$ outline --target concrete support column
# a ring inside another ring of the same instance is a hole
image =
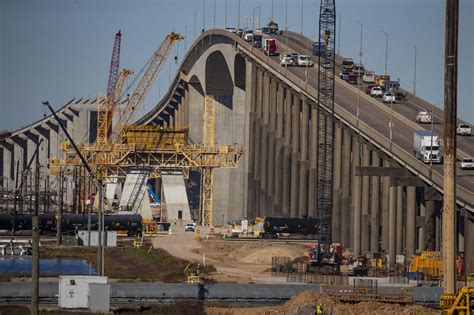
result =
[[[184,90],[184,98],[183,102],[184,106],[183,107],[184,119],[183,119],[185,126],[189,126],[189,86],[190,85],[186,84]],[[255,84],[254,77],[254,70],[255,68],[254,67],[252,68],[251,79],[254,85]]]
[[[269,109],[268,118],[269,124],[268,139],[268,143],[267,184],[266,190],[267,200],[267,205],[269,213],[273,216],[275,215],[274,206],[275,184],[275,147],[276,125],[276,116],[277,112],[276,108],[277,104],[276,105],[277,89],[276,78],[272,77],[269,83]]]
[[[396,228],[397,220],[397,186],[390,186],[389,191],[389,245],[388,243],[389,251],[388,249],[389,255],[389,269],[394,270],[396,260],[396,238],[397,226]]]
[[[308,155],[308,145],[309,141],[308,137],[309,111],[309,106],[310,106],[305,98],[302,98],[301,133],[300,163],[299,167],[300,171],[299,176],[299,217],[308,217],[308,170],[309,166]]]
[[[255,156],[254,154],[255,160],[254,185],[254,198],[256,210],[256,216],[263,216],[260,192],[261,170],[261,166],[260,162],[262,150],[261,138],[262,130],[262,116],[263,104],[262,100],[263,92],[263,73],[261,69],[257,68],[257,78],[256,101],[256,109],[255,132],[254,136],[255,140]]]
[[[416,246],[415,241],[416,223],[415,225],[416,219],[416,215],[415,211],[416,207],[416,186],[408,186],[406,189],[407,193],[406,194],[406,203],[407,207],[406,216],[406,245],[405,247],[406,251],[405,255],[408,260],[411,261],[413,255],[415,255],[415,250]]]
[[[289,89],[285,89],[285,97],[284,110],[285,114],[284,125],[285,125],[284,132],[283,164],[283,185],[282,192],[283,214],[284,217],[288,217],[291,216],[290,206],[291,188],[291,141],[292,119],[292,96]]]
[[[275,176],[275,185],[274,190],[275,194],[274,200],[274,204],[276,215],[281,216],[282,214],[283,176],[283,160],[284,136],[283,132],[284,116],[284,89],[281,83],[277,85],[276,112],[276,128],[275,151],[275,168],[274,172]]]
[[[266,216],[270,214],[269,211],[269,206],[267,203],[267,182],[268,160],[269,156],[268,147],[269,122],[270,92],[270,79],[267,72],[263,72],[263,86],[262,90],[263,94],[262,101],[263,99],[262,120],[261,146],[260,167],[260,211],[262,211],[262,216]]]
[[[317,213],[316,197],[317,191],[317,156],[318,152],[317,143],[318,113],[317,106],[311,106],[311,113],[309,137],[309,144],[310,148],[309,155],[308,188],[308,216],[316,219]]]
[[[382,177],[382,202],[381,221],[382,229],[381,227],[382,233],[382,249],[385,253],[389,252],[389,240],[390,236],[389,231],[389,221],[390,223],[389,215],[390,201],[389,203],[390,197],[390,192],[389,194],[390,186],[390,177]],[[391,163],[387,160],[383,160],[383,167],[389,167]]]
[[[298,217],[299,213],[298,211],[299,193],[299,163],[300,133],[300,98],[297,94],[293,94],[292,113],[293,122],[291,146],[292,146],[291,163],[291,198],[290,205],[291,217]]]
[[[334,180],[333,195],[333,209],[332,232],[332,238],[333,242],[340,243],[341,241],[341,200],[342,196],[341,183],[342,182],[341,173],[342,157],[341,159],[342,151],[342,129],[340,125],[336,123],[335,128],[334,153],[333,176]],[[315,137],[316,139],[316,132]]]
[[[360,166],[360,142],[358,138],[354,136],[352,143],[352,172],[351,176],[352,182],[352,208],[353,238],[351,239],[352,243],[351,246],[356,256],[360,255],[361,229],[361,186],[362,182],[360,176],[356,176],[355,173],[356,168]]]
[[[396,225],[397,229],[396,230],[397,235],[396,236],[396,251],[397,255],[399,255],[403,254],[403,216],[404,205],[403,194],[404,187],[402,186],[397,186],[397,212]]]
[[[245,92],[250,94],[249,96],[250,101],[249,118],[248,155],[246,159],[248,167],[247,190],[247,201],[246,205],[248,218],[255,218],[257,215],[255,192],[255,173],[256,169],[255,165],[256,155],[256,139],[255,135],[257,128],[256,118],[257,98],[257,89],[258,85],[257,74],[257,67],[252,62],[250,70],[250,76],[246,85],[249,87]],[[186,90],[186,103],[188,108],[186,109],[187,115],[186,119],[188,122],[189,104],[189,89]],[[189,88],[189,85],[186,86]]]
[[[347,129],[343,129],[342,157],[342,173],[341,178],[346,179],[342,183],[341,215],[341,242],[343,247],[347,249],[350,245],[351,231],[350,190],[351,181],[349,180],[351,172],[351,137]]]
[[[380,218],[379,214],[380,210],[380,176],[372,176],[371,179],[371,189],[370,212],[370,251],[373,253],[379,253],[379,245],[380,239],[379,235],[380,227]],[[379,155],[376,151],[372,151],[372,167],[380,167],[380,159]]]
[[[425,212],[426,210],[425,223],[425,251],[434,251],[436,246],[436,221],[435,200],[426,200],[426,205]]]
[[[464,217],[464,244],[465,266],[465,274],[468,275],[471,273],[474,273],[474,220],[469,217],[472,217],[467,214]]]
[[[370,176],[362,176],[362,185],[361,208],[361,252],[365,253],[369,251],[369,193],[369,184]],[[370,151],[366,142],[362,147],[362,166],[367,168],[370,164]]]
[[[417,250],[420,252],[425,250],[425,226],[423,225],[418,228],[418,245]],[[424,193],[422,195],[421,193],[420,204],[420,217],[424,219],[426,218],[426,209],[424,197]],[[424,187],[419,189],[423,192],[424,192]]]

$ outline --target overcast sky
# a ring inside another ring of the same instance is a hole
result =
[[[196,14],[196,36],[200,32],[203,22],[203,0],[43,0],[0,0],[0,130],[7,129],[14,130],[40,119],[46,113],[40,101],[49,100],[54,107],[59,108],[72,98],[93,98],[105,93],[114,35],[120,29],[122,33],[121,67],[132,68],[137,74],[168,32],[175,31],[187,36],[186,42],[179,43],[176,51],[180,59],[183,55],[185,43],[188,48],[194,39],[194,15]],[[336,0],[336,10],[341,16],[341,54],[357,59],[359,47],[359,25],[354,22],[359,21],[364,24],[363,61],[367,68],[383,74],[385,61],[385,37],[381,31],[389,32],[388,72],[395,78],[400,78],[403,87],[412,90],[414,49],[409,43],[416,44],[418,52],[417,94],[436,104],[442,104],[443,94],[444,28],[445,0]],[[473,81],[474,31],[474,6],[472,0],[461,0],[460,20],[458,100],[458,116],[474,123]],[[174,76],[177,66],[171,61],[164,69],[147,98],[142,112],[149,111],[158,101],[168,88],[170,76]],[[271,16],[271,0],[241,0],[241,27],[246,25],[246,17],[251,18],[254,8],[260,6],[262,26]],[[303,0],[303,31],[308,36],[315,37],[319,12],[319,1]],[[288,26],[290,30],[301,32],[301,0],[288,0]],[[238,0],[227,0],[227,26],[237,26]],[[274,0],[274,18],[285,29],[285,0]],[[206,29],[214,27],[214,0],[206,0],[205,15]],[[225,23],[225,0],[217,0],[216,27],[223,28]]]

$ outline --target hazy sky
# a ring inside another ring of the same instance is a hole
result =
[[[95,98],[99,94],[105,93],[114,35],[120,29],[122,33],[121,67],[132,68],[137,74],[168,32],[175,31],[187,36],[187,41],[179,44],[176,51],[180,59],[184,53],[184,46],[190,46],[194,38],[194,16],[196,11],[196,36],[200,32],[203,22],[203,0],[43,0],[0,0],[0,130],[7,129],[14,130],[40,119],[45,112],[40,101],[49,100],[57,109],[73,97]],[[341,54],[358,59],[360,26],[354,21],[363,22],[363,63],[369,68],[383,74],[385,59],[385,37],[381,31],[389,32],[388,72],[395,78],[399,77],[403,87],[412,90],[414,50],[408,43],[416,44],[418,52],[417,94],[436,104],[442,104],[443,94],[444,28],[445,0],[336,0],[337,13],[341,15]],[[458,116],[474,123],[473,81],[474,31],[474,6],[472,0],[460,0],[460,19],[458,101]],[[177,66],[172,61],[164,69],[147,98],[142,112],[149,111],[168,88],[170,76],[174,76]],[[254,8],[260,6],[262,25],[267,22],[271,14],[271,0],[241,0],[241,27],[246,25],[246,17],[251,18]],[[303,0],[304,8],[303,12],[304,34],[315,38],[319,13],[319,1]],[[301,32],[301,0],[288,0],[288,26],[290,30]],[[227,26],[237,26],[237,0],[227,0]],[[285,29],[285,0],[274,0],[274,18]],[[225,21],[225,0],[217,0],[216,27],[223,28]],[[206,29],[214,27],[214,0],[206,0]]]

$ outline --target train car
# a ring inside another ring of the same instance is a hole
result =
[[[303,218],[291,218],[269,217],[265,217],[263,222],[264,234],[267,237],[276,237],[280,234],[284,234],[303,235],[307,236],[310,235],[317,235],[319,228],[319,220],[310,218],[307,219]]]
[[[137,235],[141,233],[142,223],[142,217],[139,215],[104,215],[104,229],[110,231],[125,231],[129,235]],[[18,214],[14,217],[10,214],[0,214],[0,230],[11,231],[13,226],[13,222],[15,221],[15,231],[30,231],[32,228],[32,214]],[[71,214],[67,213],[62,215],[61,228],[63,234],[73,234],[78,230],[83,230],[88,228],[88,214]],[[41,234],[52,234],[56,232],[56,218],[54,214],[39,214],[39,228]],[[91,230],[98,230],[98,218],[97,214],[91,214]]]

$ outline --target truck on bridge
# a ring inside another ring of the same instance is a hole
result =
[[[442,163],[442,154],[440,150],[440,139],[438,135],[434,132],[427,130],[418,130],[414,132],[414,153],[416,158],[419,159],[425,163]]]

